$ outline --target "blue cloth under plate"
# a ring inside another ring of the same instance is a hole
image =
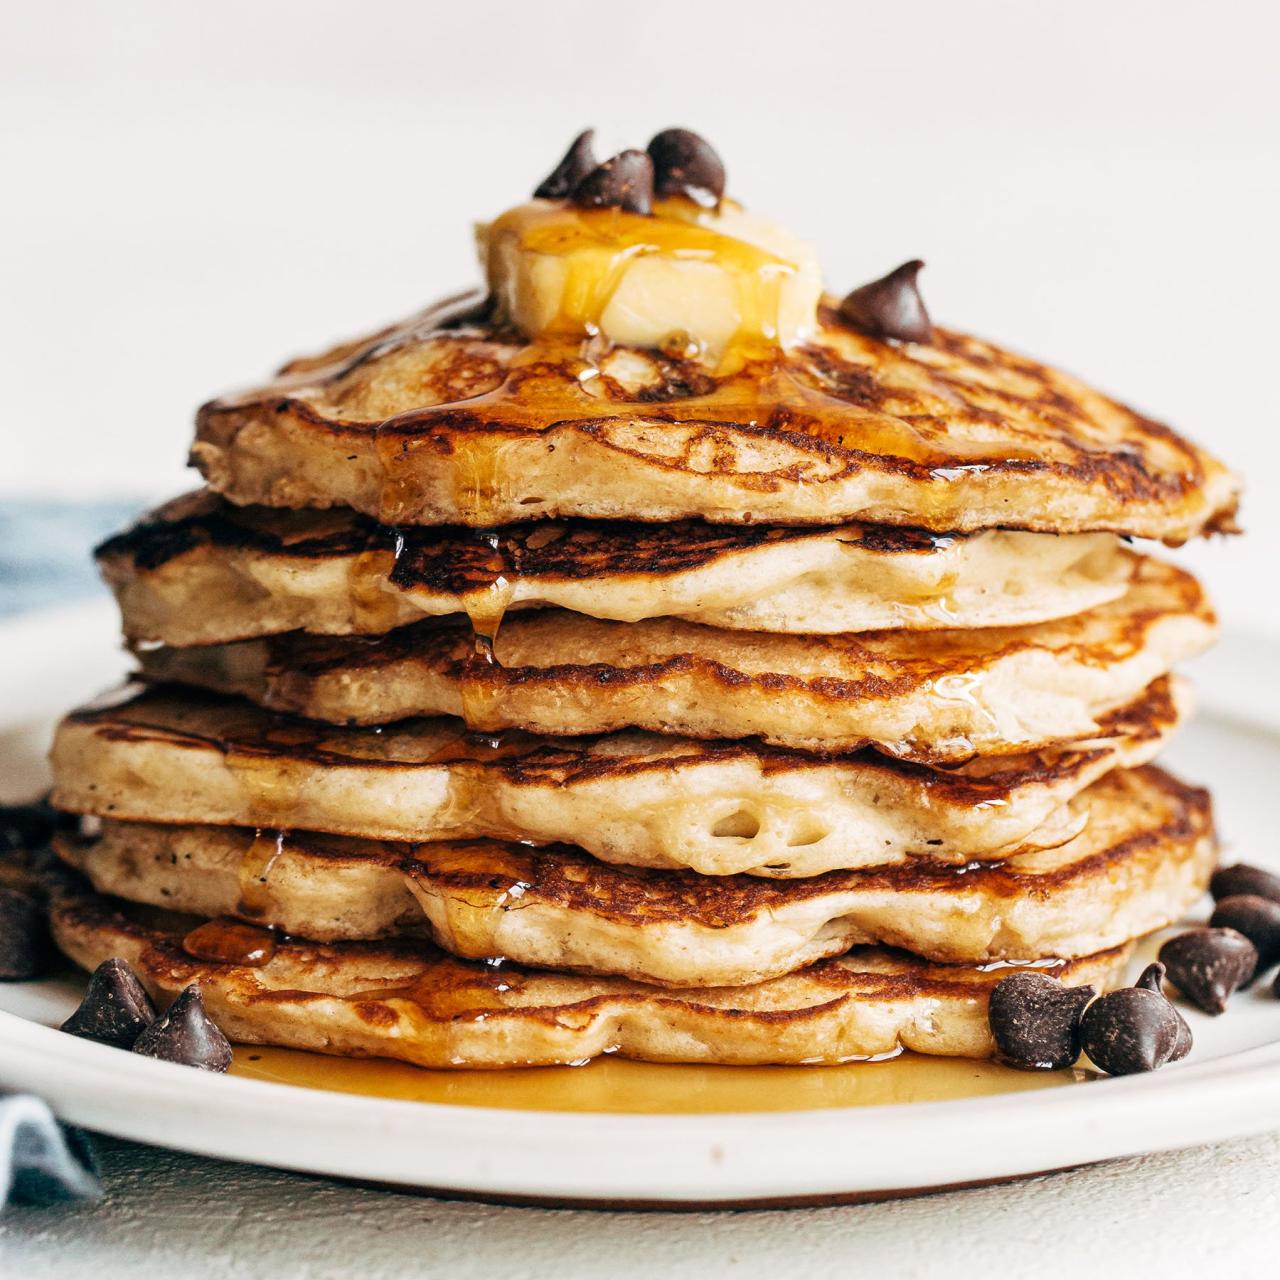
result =
[[[28,499],[0,498],[0,618],[36,609],[74,602],[105,591],[90,555],[95,544],[128,523],[148,505],[143,498],[122,498],[86,503]]]

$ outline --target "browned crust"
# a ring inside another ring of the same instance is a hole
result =
[[[938,803],[969,807],[1003,802],[1024,787],[1061,783],[1081,774],[1111,749],[1108,740],[1150,741],[1161,736],[1178,718],[1170,677],[1161,677],[1133,702],[1102,717],[1095,743],[995,758],[988,762],[948,768],[894,758],[873,749],[824,756],[748,740],[702,741],[681,738],[679,753],[647,757],[598,750],[608,735],[549,739],[510,730],[496,738],[473,738],[458,721],[456,743],[436,753],[431,763],[442,768],[460,766],[497,776],[515,785],[562,787],[655,773],[675,774],[688,767],[745,760],[758,764],[766,773],[844,767],[910,780]],[[216,734],[175,726],[170,709],[174,695],[194,714],[241,707],[227,698],[195,689],[140,686],[122,701],[76,709],[65,718],[70,722],[89,726],[106,740],[126,742],[162,741],[230,754],[286,759],[312,764],[387,770],[424,768],[422,759],[366,758],[344,745],[348,735],[369,735],[371,730],[333,728],[288,715],[245,706],[232,727]],[[401,722],[398,733],[414,734],[415,722]],[[418,721],[424,732],[441,721]]]
[[[273,961],[262,970],[192,960],[181,948],[182,934],[146,925],[128,905],[95,894],[65,895],[50,910],[56,937],[77,934],[124,941],[143,947],[139,959],[145,977],[171,995],[192,983],[214,982],[246,1006],[333,1000],[332,993],[304,991],[295,986],[266,989],[256,979],[274,964],[279,969],[321,976],[349,959],[363,960],[392,972],[425,973],[430,977],[430,999],[416,1007],[427,1020],[447,1022],[467,1013],[483,1012],[486,1021],[523,1020],[557,1025],[607,1005],[638,1003],[697,1010],[700,1014],[729,1021],[743,1018],[777,1024],[809,1021],[848,999],[901,1000],[929,996],[982,1000],[1009,971],[1001,967],[945,966],[888,948],[854,948],[847,956],[818,961],[791,977],[829,994],[826,999],[797,1008],[738,1008],[701,1001],[680,993],[602,976],[588,980],[605,988],[598,994],[562,1003],[516,1004],[514,999],[497,1002],[498,993],[519,992],[540,973],[506,964],[499,968],[451,957],[434,945],[420,939],[322,944],[287,938],[278,944]],[[344,998],[371,1025],[391,1026],[399,1019],[393,1005],[407,997],[397,994],[356,993]],[[1068,982],[1076,970],[1123,957],[1124,946],[1088,957],[1058,962],[1048,970]],[[892,957],[898,971],[876,972],[856,967],[861,957]]]
[[[852,522],[841,526],[791,528],[769,525],[725,526],[692,519],[655,525],[636,521],[575,520],[511,525],[482,535],[459,525],[394,529],[353,511],[323,520],[317,531],[287,529],[294,515],[270,508],[236,506],[211,494],[204,502],[192,493],[144,515],[129,528],[103,541],[94,552],[100,562],[126,561],[139,570],[153,570],[201,547],[252,551],[315,560],[380,550],[396,556],[390,580],[396,586],[457,595],[489,587],[497,575],[515,573],[547,580],[585,580],[599,576],[663,576],[691,571],[733,554],[767,545],[831,536],[868,551],[892,555],[925,554],[974,535]]]
[[[1212,505],[1206,499],[1210,473],[1221,476],[1221,466],[1173,430],[1034,361],[967,335],[939,328],[932,346],[890,344],[848,331],[829,304],[822,309],[820,341],[780,358],[781,367],[832,405],[815,418],[801,390],[794,404],[777,398],[771,383],[779,360],[737,376],[736,400],[759,411],[727,410],[715,401],[720,388],[698,366],[648,355],[656,380],[637,390],[606,376],[595,379],[600,395],[589,405],[575,395],[576,375],[556,350],[510,374],[504,367],[523,341],[483,320],[462,329],[434,329],[419,322],[317,360],[294,364],[285,379],[258,391],[207,403],[198,414],[196,439],[234,448],[237,433],[250,426],[318,433],[360,446],[377,436],[379,454],[393,456],[410,448],[442,459],[465,450],[477,436],[542,439],[548,448],[575,432],[607,449],[628,453],[609,430],[621,418],[689,429],[683,448],[670,456],[643,455],[650,467],[724,477],[746,495],[820,482],[829,487],[869,472],[928,484],[954,466],[969,470],[974,492],[996,492],[1008,477],[1028,477],[1087,496],[1092,514],[1075,528],[1180,538],[1202,529],[1232,529],[1237,495],[1222,483]],[[742,469],[732,461],[740,445],[781,444],[798,460],[764,469]],[[535,398],[536,410],[521,400],[529,386],[541,382],[565,388],[558,405],[554,391]],[[1033,510],[994,523],[1044,529]],[[988,443],[955,451],[960,430]],[[773,523],[814,523],[814,517],[776,513]],[[570,493],[556,505],[560,514],[575,514]],[[632,515],[651,520],[640,494]],[[745,519],[720,509],[713,518],[730,522]],[[392,393],[396,386],[423,387],[419,394]],[[938,527],[923,510],[920,523]]]
[[[967,631],[845,633],[836,635],[755,637],[769,647],[774,667],[785,668],[792,659],[809,670],[862,671],[858,676],[792,674],[783,668],[751,674],[705,654],[715,649],[723,632],[697,623],[661,620],[667,634],[678,635],[686,650],[651,662],[552,662],[537,666],[512,660],[513,637],[547,634],[544,628],[558,626],[571,645],[575,635],[613,636],[621,656],[650,625],[580,617],[555,610],[516,614],[503,624],[495,650],[498,662],[482,666],[473,662],[472,627],[465,617],[430,618],[378,637],[328,637],[293,633],[267,638],[267,675],[314,680],[330,672],[367,673],[406,662],[456,681],[463,677],[494,692],[527,684],[553,687],[565,691],[659,685],[680,675],[732,690],[750,687],[771,693],[798,692],[831,704],[898,698],[960,670],[984,669],[1015,653],[1044,648],[1050,636],[1054,651],[1092,665],[1111,664],[1140,651],[1152,626],[1176,614],[1197,617],[1211,624],[1215,618],[1199,582],[1190,574],[1167,564],[1144,560],[1134,580],[1135,587],[1155,586],[1159,599],[1151,606],[1136,606],[1133,592],[1084,616],[1105,619],[1105,627],[1093,629],[1083,641],[1071,641],[1068,630],[1075,621]]]
[[[880,869],[832,872],[794,881],[767,880],[748,875],[709,877],[690,871],[642,869],[602,864],[582,851],[562,845],[533,849],[482,841],[473,845],[486,869],[455,869],[448,849],[438,856],[429,843],[407,853],[397,866],[409,875],[422,874],[442,887],[500,894],[520,884],[539,898],[572,911],[635,921],[693,923],[714,929],[741,924],[770,911],[799,901],[850,891],[907,894],[942,893],[959,889],[1006,898],[1047,897],[1069,886],[1105,878],[1121,866],[1155,854],[1172,859],[1197,844],[1214,830],[1208,790],[1186,784],[1153,765],[1131,771],[1131,779],[1106,778],[1095,785],[1100,795],[1109,791],[1145,801],[1152,792],[1160,804],[1160,816],[1117,842],[1064,866],[1042,871],[1016,871],[1004,862],[971,863],[959,866],[923,858]],[[341,856],[329,840],[318,836],[316,846]],[[385,849],[374,858],[395,857]]]

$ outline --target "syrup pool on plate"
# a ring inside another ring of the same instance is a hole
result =
[[[491,1070],[431,1070],[389,1060],[339,1058],[273,1047],[238,1045],[231,1073],[245,1078],[386,1099],[528,1111],[622,1114],[706,1114],[740,1112],[778,1112],[953,1100],[1068,1085],[1092,1078],[1080,1071],[1022,1072],[988,1061],[903,1053],[892,1059],[835,1066],[774,1066],[750,1067],[654,1064],[605,1057],[582,1066]]]

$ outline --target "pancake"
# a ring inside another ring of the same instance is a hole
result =
[[[288,365],[266,386],[208,403],[199,412],[192,460],[214,488],[236,503],[298,508],[345,505],[388,524],[460,524],[483,527],[554,516],[665,521],[695,517],[719,523],[836,524],[858,520],[948,531],[1008,527],[1056,533],[1105,531],[1177,542],[1209,529],[1231,529],[1238,483],[1220,463],[1164,426],[1033,360],[964,334],[938,328],[931,343],[893,343],[855,333],[825,303],[810,345],[755,355],[723,375],[655,351],[567,339],[527,342],[453,299],[395,328]]]
[[[477,657],[467,620],[430,620],[373,640],[290,635],[221,646],[143,649],[137,656],[144,675],[245,696],[260,704],[332,723],[379,724],[417,715],[461,715],[471,729],[488,733],[514,727],[549,735],[602,734],[629,727],[707,739],[753,737],[801,751],[847,752],[869,744],[888,754],[927,763],[951,763],[979,754],[1015,753],[1094,735],[1101,715],[1134,699],[1151,681],[1210,644],[1216,628],[1212,612],[1195,578],[1164,563],[1144,559],[1124,597],[1073,618],[1020,628],[922,633],[897,631],[818,637],[748,634],[666,619],[618,624],[551,609],[517,613],[502,625],[490,664]]]
[[[425,941],[320,944],[282,940],[267,963],[256,967],[195,961],[182,950],[182,938],[196,919],[147,923],[112,899],[69,891],[53,903],[50,920],[56,942],[69,957],[86,970],[111,957],[125,958],[157,1001],[166,1005],[188,984],[199,982],[210,1014],[232,1040],[268,1044],[345,1056],[393,1058],[430,1068],[576,1064],[606,1053],[649,1061],[721,1064],[822,1064],[890,1055],[901,1049],[946,1056],[989,1057],[994,1051],[985,1013],[989,991],[1010,969],[934,965],[901,952],[862,948],[777,979],[747,987],[661,988],[616,978],[564,974],[455,960]],[[1069,984],[1103,987],[1121,980],[1127,947],[1043,967]]]
[[[91,840],[62,835],[58,852],[105,894],[203,916],[234,917],[326,942],[427,935],[453,955],[562,970],[615,974],[661,985],[736,986],[776,977],[863,943],[906,948],[929,960],[957,963],[1087,956],[1151,932],[1178,919],[1204,890],[1216,856],[1208,794],[1151,767],[1111,773],[1078,799],[1089,825],[1061,848],[1020,855],[1004,862],[951,865],[921,859],[899,868],[840,872],[789,882],[606,866],[565,845],[539,849],[495,841],[405,845],[302,833],[259,836],[242,828],[106,822]]]
[[[384,840],[414,841],[484,837],[579,845],[603,860],[652,867],[791,878],[842,868],[899,863],[916,854],[960,865],[1063,842],[1076,833],[1085,814],[1067,802],[1114,767],[1141,764],[1154,757],[1188,711],[1187,685],[1161,679],[1132,704],[1106,718],[1099,735],[1086,744],[1027,756],[987,757],[941,772],[867,751],[845,757],[819,757],[746,742],[711,743],[634,732],[579,739],[541,739],[512,732],[494,741],[464,735],[459,720],[406,721],[386,732],[328,727],[275,715],[244,703],[182,690],[137,691],[74,712],[59,726],[52,753],[57,806],[76,813],[154,822],[305,828]]]
[[[378,634],[430,615],[547,605],[622,622],[666,615],[737,630],[806,633],[1022,625],[1076,613],[1123,595],[1134,565],[1113,534],[1047,535],[997,530],[967,536],[859,524],[820,529],[712,525],[693,520],[662,526],[602,521],[543,522],[490,531],[386,527],[347,510],[293,512],[261,507],[237,508],[203,491],[167,503],[97,549],[98,562],[121,607],[126,637],[181,646],[218,643],[296,630],[322,634]]]

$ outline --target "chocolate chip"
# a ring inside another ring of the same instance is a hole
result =
[[[1280,903],[1280,876],[1249,864],[1239,863],[1214,871],[1208,888],[1215,901],[1234,896],[1249,895],[1262,897]]]
[[[1146,966],[1139,976],[1134,985],[1137,988],[1149,990],[1157,994],[1163,995],[1163,982],[1166,975],[1166,968],[1162,962],[1156,961]]]
[[[227,1038],[207,1014],[199,986],[194,984],[185,988],[166,1012],[141,1034],[133,1045],[133,1053],[216,1072],[227,1072],[232,1061],[232,1050]]]
[[[921,259],[904,263],[880,279],[858,288],[849,293],[840,304],[839,314],[852,327],[872,337],[924,343],[932,339],[932,325],[926,308],[918,289],[917,276],[925,264]]]
[[[1226,896],[1217,903],[1209,921],[1211,927],[1234,928],[1252,942],[1258,953],[1257,965],[1252,976],[1243,985],[1247,984],[1280,961],[1280,904],[1255,893]]]
[[[1152,1071],[1186,1056],[1192,1045],[1190,1029],[1160,989],[1165,966],[1155,962],[1145,970],[1134,987],[1117,989],[1101,997],[1086,1010],[1082,1023],[1082,1043],[1084,1051],[1099,1070],[1111,1075],[1124,1075]]]
[[[1071,1066],[1080,1055],[1080,1021],[1085,1008],[1097,992],[1090,986],[1070,987],[1045,974],[1026,972],[1005,977],[992,990],[989,1003],[988,1018],[1000,1059],[1009,1065],[1023,1069],[1057,1069]]]
[[[84,997],[79,1007],[62,1025],[61,1029],[69,1034],[125,1049],[131,1049],[139,1037],[156,1019],[156,1011],[144,988],[126,961],[119,958],[112,958],[101,963],[92,974]]]
[[[44,801],[38,801],[30,804],[0,806],[0,852],[15,852],[32,850],[47,844],[60,826],[64,819]]]
[[[598,164],[593,151],[594,129],[588,128],[576,137],[556,167],[534,191],[534,198],[560,199],[569,196],[586,175],[592,172]]]
[[[78,1130],[59,1123],[46,1102],[30,1094],[0,1094],[0,1211],[9,1203],[43,1207],[61,1202],[97,1199],[101,1194],[95,1157],[87,1136]]]
[[[613,207],[644,215],[651,214],[654,189],[654,176],[653,165],[647,153],[636,150],[626,150],[604,162],[583,177],[573,189],[572,199],[575,204],[586,208]]]
[[[724,194],[726,182],[724,165],[714,148],[699,135],[687,129],[672,128],[661,131],[650,140],[647,150],[654,166],[654,188],[658,196],[687,196],[701,203],[717,204]]]
[[[1186,998],[1206,1013],[1217,1015],[1225,1011],[1230,995],[1239,987],[1251,979],[1257,966],[1258,952],[1251,940],[1233,928],[1200,928],[1185,932],[1167,941],[1160,950],[1159,958],[1166,966],[1170,980]]]
[[[1139,976],[1135,984],[1136,988],[1148,990],[1165,999],[1163,984],[1167,973],[1166,966],[1159,960],[1148,965]],[[1193,1046],[1192,1034],[1188,1025],[1176,1008],[1170,1005],[1176,1020],[1177,1030],[1171,1055],[1168,1061],[1177,1061],[1187,1056]]]
[[[54,949],[48,927],[46,911],[37,899],[19,890],[0,887],[0,981],[26,981],[39,977],[47,971],[53,959]]]
[[[77,896],[93,891],[90,882],[82,873],[64,863],[50,847],[35,850],[28,856],[26,871],[31,885],[48,900],[70,895]]]

